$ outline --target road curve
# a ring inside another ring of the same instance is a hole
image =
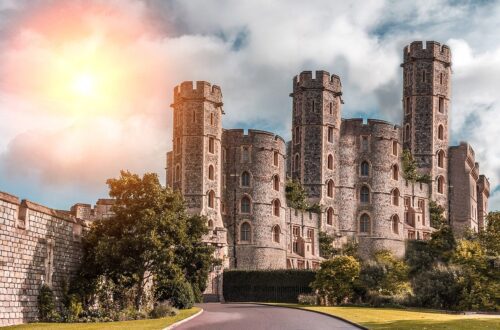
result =
[[[359,328],[337,319],[328,316],[302,310],[280,307],[249,304],[233,304],[208,303],[197,305],[205,310],[200,316],[174,328],[177,330],[198,329],[211,330],[246,330],[268,329],[277,330],[281,329],[286,330],[296,330],[349,329],[359,329]]]

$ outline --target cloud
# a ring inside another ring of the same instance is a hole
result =
[[[341,76],[344,95],[343,117],[364,115],[399,122],[401,118],[401,59],[403,46],[413,40],[432,39],[448,42],[453,52],[453,110],[451,129],[453,141],[467,140],[472,143],[483,172],[489,176],[494,188],[500,183],[500,148],[493,143],[491,137],[499,133],[491,119],[499,116],[499,98],[493,89],[498,86],[500,37],[495,33],[485,34],[484,31],[498,31],[500,8],[497,1],[480,3],[433,0],[421,2],[377,1],[362,2],[302,1],[183,1],[95,0],[88,1],[44,1],[28,1],[4,2],[0,8],[0,108],[0,126],[0,183],[15,193],[25,193],[29,182],[50,187],[51,194],[60,195],[60,200],[50,197],[55,206],[66,207],[73,202],[66,193],[73,187],[82,193],[69,196],[90,201],[105,192],[104,179],[118,174],[119,169],[126,168],[139,172],[152,171],[160,173],[163,180],[164,154],[170,147],[172,88],[183,80],[207,80],[222,86],[225,108],[224,126],[267,129],[290,139],[290,101],[291,78],[303,70],[324,69]],[[62,59],[71,58],[72,63],[93,56],[100,59],[92,67],[98,71],[114,70],[103,79],[107,97],[83,99],[70,93],[64,96],[51,94],[49,79],[64,73],[60,66]],[[497,192],[492,203],[493,208],[500,208]],[[41,202],[50,201],[41,193],[35,193]]]

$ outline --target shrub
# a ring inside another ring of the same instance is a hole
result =
[[[318,298],[316,294],[300,294],[297,299],[299,304],[306,305],[317,305],[318,303]]]
[[[320,270],[317,272],[315,280],[311,285],[324,299],[325,304],[328,305],[330,301],[339,304],[347,301],[354,296],[354,284],[359,276],[360,270],[360,264],[353,256],[338,256],[322,262]]]
[[[83,311],[83,307],[82,304],[79,299],[78,296],[74,295],[70,295],[68,300],[68,305],[66,306],[65,315],[65,321],[68,322],[76,322],[79,318]]]
[[[168,300],[175,307],[181,309],[188,309],[192,307],[194,303],[195,298],[191,284],[184,279],[180,277],[172,280],[168,280],[161,284],[159,286],[157,290],[157,300]]]
[[[60,316],[56,309],[53,291],[47,284],[43,284],[39,291],[38,300],[38,304],[39,320],[46,322],[56,322],[60,321]]]
[[[170,316],[174,316],[178,314],[178,310],[170,305],[168,302],[164,301],[165,302],[160,302],[156,304],[152,311],[150,313],[150,317],[153,318],[161,318]]]

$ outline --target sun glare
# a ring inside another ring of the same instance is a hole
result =
[[[74,78],[72,84],[72,88],[75,93],[81,96],[87,97],[90,96],[94,95],[96,91],[95,90],[96,80],[94,76],[92,74],[88,73],[78,73]]]

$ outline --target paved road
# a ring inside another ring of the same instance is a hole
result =
[[[175,328],[177,330],[195,329],[212,330],[253,330],[268,329],[277,330],[281,329],[286,330],[306,330],[339,329],[347,330],[359,328],[334,318],[316,313],[300,310],[279,307],[248,304],[230,304],[208,303],[198,305],[204,309],[203,313],[195,318]]]

